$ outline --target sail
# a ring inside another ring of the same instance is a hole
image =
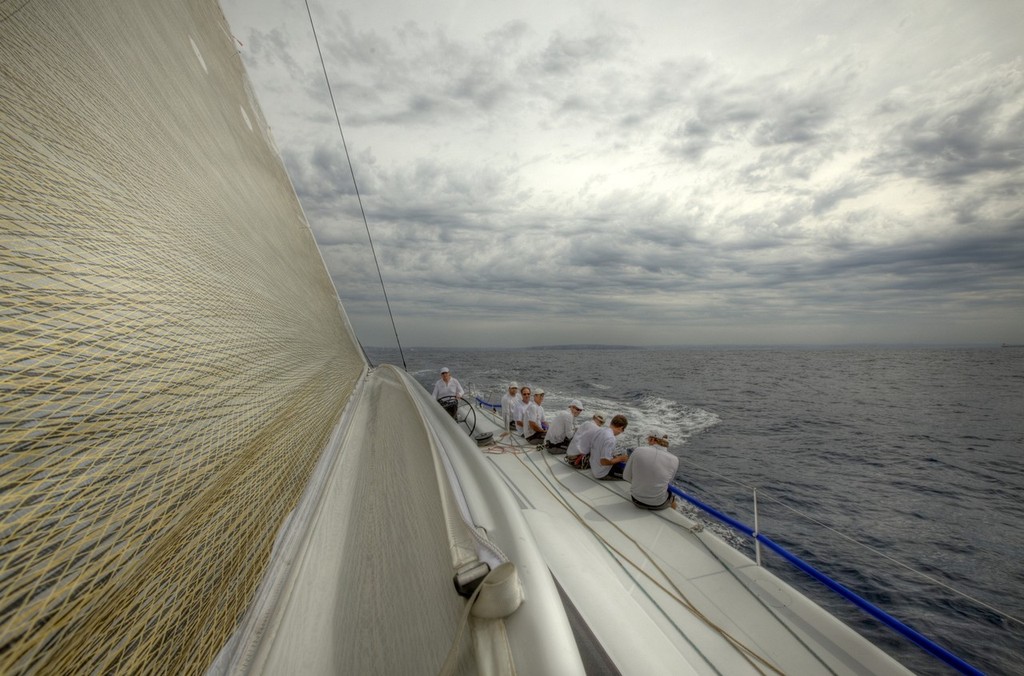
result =
[[[157,2],[0,2],[0,516],[0,672],[137,671],[197,672],[207,668],[238,623],[264,573],[277,532],[301,495],[366,365],[249,86],[226,22],[216,2],[180,0]]]

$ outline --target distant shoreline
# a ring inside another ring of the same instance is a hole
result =
[[[612,345],[590,344],[568,344],[565,345],[531,346],[517,349],[530,350],[629,350],[658,349],[650,346]]]
[[[625,345],[577,344],[514,347],[504,346],[476,346],[472,347],[428,346],[416,346],[403,348],[406,352],[443,350],[448,351],[571,351],[612,350],[616,351],[669,350],[831,350],[858,349],[981,349],[1024,348],[1024,344],[968,343],[935,344],[919,343],[853,343],[851,344],[706,344],[684,345]],[[367,350],[397,350],[397,347],[367,346]]]

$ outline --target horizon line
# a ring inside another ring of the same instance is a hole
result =
[[[598,350],[691,349],[787,349],[884,347],[891,348],[1016,348],[1024,347],[1024,344],[986,342],[968,343],[961,342],[945,343],[905,342],[813,343],[708,343],[639,345],[588,343],[582,344],[576,343],[524,346],[505,346],[497,345],[475,346],[422,345],[403,347],[404,350],[506,350],[510,351],[523,350]],[[375,350],[398,350],[397,346],[378,346],[364,348]]]

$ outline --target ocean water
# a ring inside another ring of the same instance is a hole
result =
[[[449,366],[463,385],[496,402],[509,379],[546,389],[545,410],[562,410],[573,397],[581,399],[588,410],[625,414],[631,422],[619,445],[634,445],[647,426],[656,425],[671,434],[671,450],[681,457],[677,486],[748,524],[753,524],[753,488],[757,489],[760,530],[804,560],[987,673],[1010,674],[1024,671],[1024,426],[1024,348],[855,348],[669,349],[405,350],[409,371],[429,390],[441,366]],[[939,662],[766,550],[764,564],[919,673],[952,673]],[[747,539],[702,519],[737,547],[753,554]],[[394,350],[368,350],[372,362],[402,363]]]

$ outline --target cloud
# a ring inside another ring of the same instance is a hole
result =
[[[614,57],[617,43],[616,36],[605,34],[594,34],[581,37],[569,37],[559,32],[551,36],[547,45],[536,58],[536,66],[539,71],[548,75],[556,75],[561,77],[588,70]]]
[[[821,216],[834,209],[844,201],[856,199],[870,190],[872,184],[861,178],[846,178],[830,186],[819,189],[813,197],[810,211],[816,216]]]
[[[245,35],[245,49],[243,53],[245,59],[251,68],[258,68],[267,67],[274,68],[283,67],[292,80],[301,77],[304,71],[293,55],[293,46],[281,29],[276,28],[266,32],[250,31]]]
[[[827,324],[829,336],[892,335],[885,323],[915,316],[932,328],[951,310],[1002,331],[1023,304],[1024,72],[1009,30],[990,39],[954,29],[943,11],[906,13],[907,30],[862,31],[886,18],[870,9],[792,14],[761,6],[756,28],[710,10],[706,21],[644,23],[638,12],[618,4],[600,15],[570,4],[540,15],[438,9],[437,20],[394,18],[367,8],[345,9],[322,18],[320,34],[369,225],[394,308],[423,342],[430,336],[499,336],[504,345],[550,342],[530,332],[547,332],[569,342],[594,342],[595,336],[630,336],[638,323],[661,325],[645,342],[677,342],[682,327],[722,337],[740,329],[804,340]],[[354,188],[315,54],[300,57],[302,27],[283,22],[247,35],[245,61],[269,80],[261,86],[282,122],[272,122],[290,175],[356,328],[378,331],[383,301]],[[969,25],[997,25],[980,10],[966,18]],[[714,25],[714,40],[700,32]]]
[[[662,145],[664,154],[697,163],[714,148],[741,148],[748,152],[782,145],[793,146],[785,152],[792,154],[825,142],[831,143],[839,131],[837,127],[848,89],[855,87],[858,71],[852,59],[840,58],[808,74],[794,73],[788,68],[777,72],[741,75],[703,64],[690,70],[701,78],[688,97],[678,97],[667,110],[686,116],[672,126]]]
[[[949,70],[934,73],[931,78],[913,91],[902,90],[882,103],[880,109],[883,114],[900,115],[885,139],[884,148],[875,159],[875,166],[883,171],[890,167],[907,176],[922,178],[938,184],[958,184],[986,174],[1012,172],[1019,174],[1024,167],[1024,61],[1017,59],[1012,62],[990,66],[986,57]]]

